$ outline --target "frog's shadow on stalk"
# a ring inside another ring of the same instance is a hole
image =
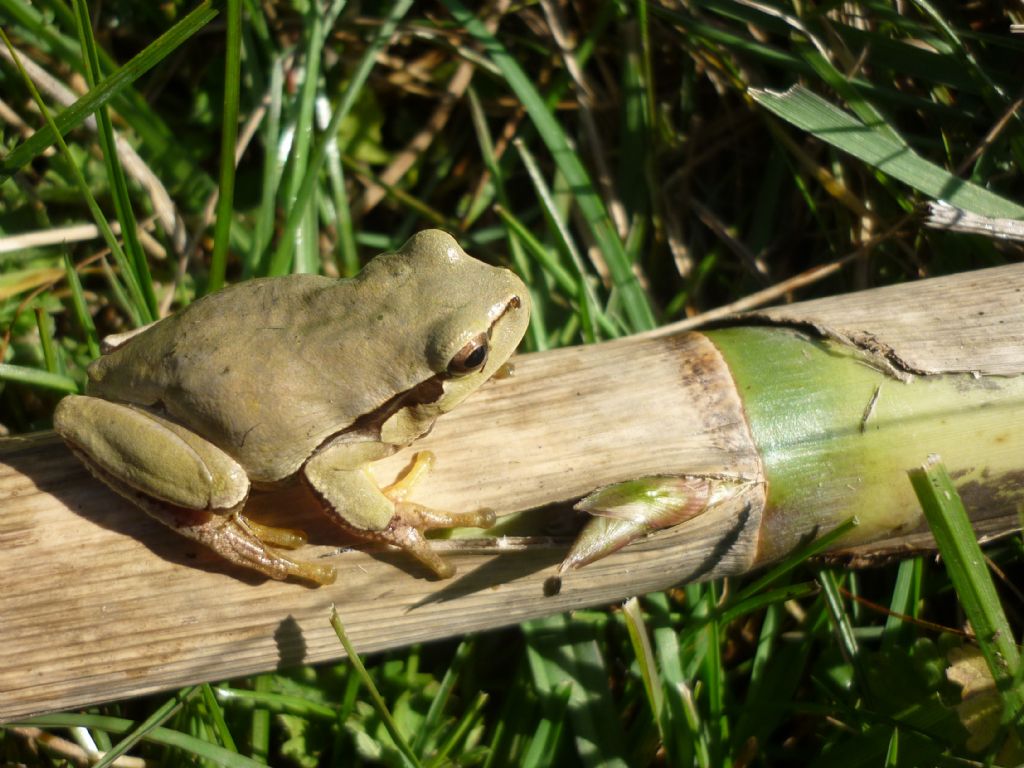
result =
[[[438,588],[408,607],[407,613],[429,605],[447,602],[491,589],[519,578],[546,570],[562,561],[568,546],[563,542],[552,542],[545,545],[536,545],[524,551],[504,553],[472,569],[460,570],[453,578],[438,583]],[[545,579],[537,578],[536,597],[540,599],[557,594],[557,589],[552,590],[551,583],[555,576]]]
[[[0,460],[30,479],[38,489],[58,499],[77,515],[107,530],[131,537],[166,562],[230,576],[246,584],[257,585],[269,580],[263,574],[233,564],[164,525],[96,479],[55,434],[29,438],[35,442],[27,449],[23,443],[5,455],[0,454]],[[331,547],[339,551],[348,548],[356,549],[416,579],[431,578],[430,572],[405,553],[357,539],[330,521],[321,504],[303,482],[297,482],[279,489],[253,492],[245,507],[247,516],[260,523],[297,528],[307,534],[309,545]],[[452,600],[549,567],[563,558],[566,541],[559,546],[533,548],[528,556],[514,551],[472,569],[463,569],[450,580],[440,582],[437,591],[427,602]],[[459,540],[449,545],[439,542],[442,556],[451,557],[455,549],[492,552],[494,548],[475,546],[471,540]],[[301,548],[292,553],[298,559],[310,560],[316,557],[313,551]],[[288,582],[309,589],[315,585],[292,579]],[[543,589],[538,582],[538,595]]]
[[[293,615],[289,615],[280,621],[274,632],[274,639],[278,652],[278,660],[277,669],[282,670],[296,667],[307,662],[307,655],[308,647],[301,627]]]

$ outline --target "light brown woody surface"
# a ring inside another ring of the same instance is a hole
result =
[[[1024,264],[1001,267],[816,300],[752,313],[754,317],[807,323],[867,345],[881,342],[881,352],[895,355],[894,361],[916,373],[974,372],[993,375],[1016,375],[1024,371]]]

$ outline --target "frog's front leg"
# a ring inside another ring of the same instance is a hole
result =
[[[455,568],[435,552],[423,534],[426,530],[456,527],[491,527],[496,520],[492,510],[458,513],[435,510],[404,500],[412,483],[402,481],[384,490],[380,489],[368,470],[368,464],[387,455],[392,449],[377,443],[343,443],[326,447],[308,461],[303,472],[306,479],[323,501],[332,520],[348,531],[361,538],[387,543],[405,550],[441,578],[448,578],[454,574]],[[425,454],[419,454],[411,472],[413,477],[421,475],[426,465]]]
[[[232,562],[251,568],[277,579],[293,576],[325,584],[334,581],[333,567],[295,562],[265,545],[294,548],[306,542],[301,532],[259,525],[241,514],[251,486],[243,467],[211,443],[184,428],[143,409],[86,396],[68,396],[59,403],[54,416],[54,428],[98,479],[157,519],[187,537],[205,545]]]

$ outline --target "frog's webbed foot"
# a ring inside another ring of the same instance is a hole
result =
[[[305,535],[293,529],[275,528],[255,523],[238,512],[226,516],[210,515],[209,519],[198,524],[181,524],[182,516],[170,511],[163,515],[149,512],[162,519],[181,533],[208,547],[230,561],[256,570],[272,578],[280,580],[293,577],[323,585],[334,583],[336,576],[335,569],[331,565],[292,560],[266,545],[295,548],[305,543]]]
[[[455,567],[438,555],[422,533],[427,530],[461,527],[489,528],[495,524],[496,516],[492,509],[484,509],[472,512],[457,513],[432,509],[415,503],[402,501],[395,504],[395,513],[387,529],[374,536],[380,540],[396,545],[405,550],[431,570],[440,578],[448,578],[455,574]]]
[[[240,512],[248,497],[250,485],[244,469],[223,451],[197,435],[148,411],[91,397],[70,396],[61,401],[55,414],[54,427],[93,475],[153,517],[183,535],[210,548],[233,563],[254,569],[278,580],[293,576],[322,584],[334,581],[333,567],[292,561],[266,545],[295,549],[306,541],[301,531],[260,525],[245,518]]]
[[[397,546],[411,555],[442,579],[455,574],[455,568],[434,551],[424,534],[427,530],[458,527],[490,528],[495,522],[495,513],[489,509],[459,513],[436,510],[405,500],[414,485],[429,469],[434,457],[428,451],[416,454],[413,463],[400,480],[384,489],[379,488],[364,466],[366,458],[356,446],[339,445],[321,452],[308,462],[304,471],[306,479],[325,503],[331,519],[346,530],[361,538]]]

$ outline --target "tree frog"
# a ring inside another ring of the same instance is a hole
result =
[[[278,549],[299,547],[306,539],[300,531],[263,526],[245,516],[244,507],[251,488],[272,487],[298,479],[313,489],[331,520],[359,538],[391,544],[405,550],[443,579],[455,571],[424,539],[424,530],[454,526],[489,527],[495,520],[491,510],[456,513],[433,510],[404,500],[406,487],[379,488],[367,466],[409,444],[430,430],[436,418],[456,406],[502,367],[518,345],[529,323],[530,297],[523,283],[511,271],[487,265],[467,255],[449,234],[434,230],[416,233],[399,250],[376,257],[352,280],[300,274],[248,281],[201,298],[182,311],[123,339],[88,367],[87,395],[63,398],[54,414],[55,429],[95,476],[158,520],[232,561],[278,579],[296,577],[325,585],[335,580],[332,566],[292,560]]]

